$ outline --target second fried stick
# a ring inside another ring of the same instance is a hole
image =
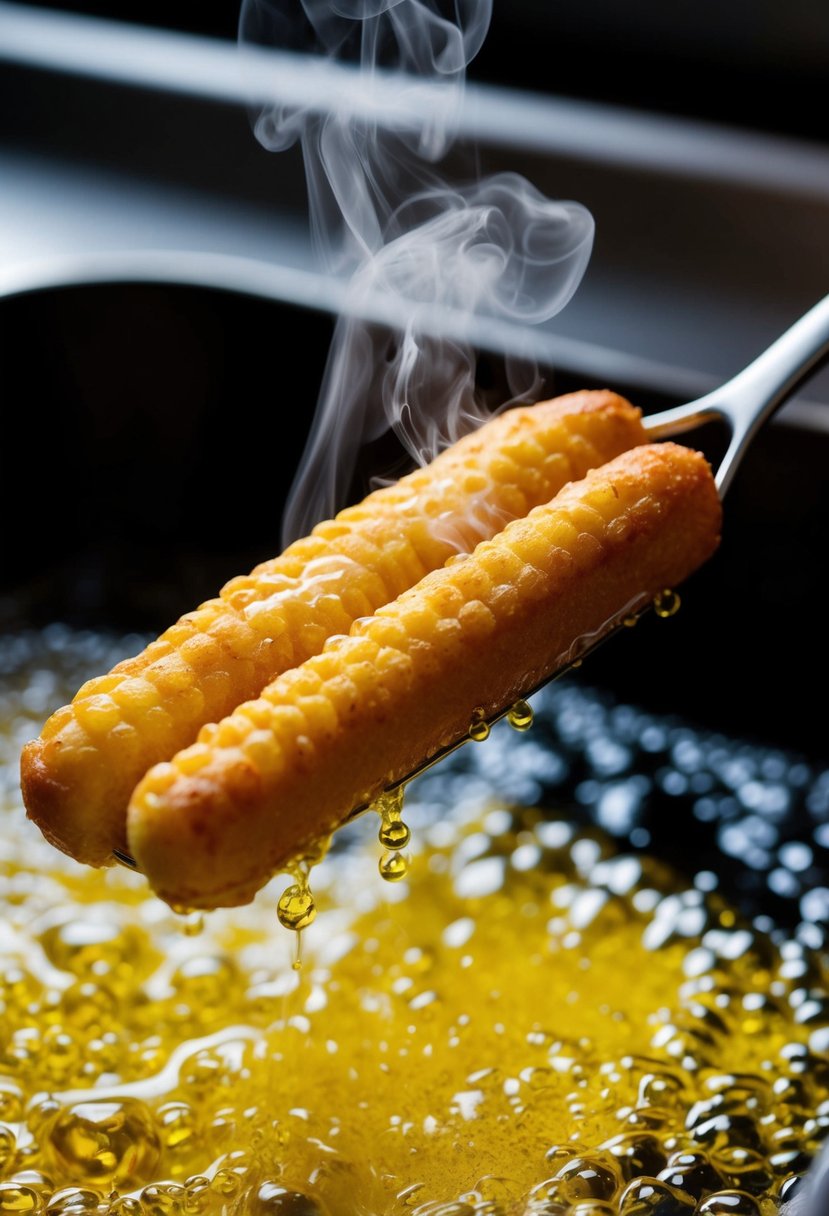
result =
[[[219,595],[182,618],[140,654],[83,686],[71,704],[57,711],[22,754],[22,790],[28,814],[52,843],[78,860],[99,866],[112,860],[112,851],[126,849],[126,805],[134,786],[152,764],[168,759],[195,739],[201,726],[229,715],[238,704],[257,696],[274,677],[320,651],[329,635],[347,632],[355,618],[371,614],[459,550],[468,552],[478,541],[552,496],[563,484],[633,445],[646,442],[640,411],[612,392],[582,392],[501,414],[442,453],[436,460],[320,525],[277,557],[227,584]]]
[[[150,771],[134,792],[128,812],[129,849],[155,889],[169,903],[206,908],[247,902],[270,877],[334,830],[356,806],[367,803],[465,734],[476,710],[489,717],[547,677],[664,587],[677,585],[706,560],[717,547],[722,511],[710,468],[702,455],[673,443],[634,448],[563,489],[552,502],[515,521],[467,557],[433,573],[300,666],[278,677],[262,694],[217,725],[205,728],[198,743]]]

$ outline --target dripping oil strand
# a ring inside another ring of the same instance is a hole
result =
[[[302,967],[302,933],[316,918],[317,908],[309,883],[310,862],[304,858],[293,867],[291,873],[295,880],[282,893],[277,904],[277,918],[282,926],[296,934],[295,954],[292,966],[293,970],[300,971]]]
[[[296,972],[301,971],[303,966],[302,955],[303,933],[302,929],[296,930],[296,937],[294,957],[292,964],[292,969]]]
[[[277,916],[280,923],[287,929],[294,931],[298,931],[310,925],[315,919],[317,910],[312,891],[305,880],[291,884],[285,889],[279,899],[277,906]]]
[[[201,910],[191,908],[185,905],[175,904],[170,907],[175,915],[181,919],[181,930],[185,936],[197,936],[203,932],[205,927],[205,916]]]
[[[378,838],[385,851],[381,857],[378,868],[382,879],[391,882],[400,881],[409,872],[410,860],[400,852],[410,843],[411,831],[402,819],[405,786],[401,785],[383,793],[371,808],[381,816],[381,823]],[[513,729],[520,733],[529,730],[533,722],[533,709],[526,700],[518,699],[506,713],[506,720]],[[482,707],[477,707],[472,713],[468,737],[477,742],[483,742],[489,737],[491,729]]]
[[[401,785],[381,795],[372,807],[380,816],[381,822],[378,836],[379,842],[385,851],[382,855],[378,864],[379,873],[384,880],[390,882],[400,881],[409,872],[409,858],[401,852],[410,843],[411,833],[409,828],[402,818],[405,786]]]

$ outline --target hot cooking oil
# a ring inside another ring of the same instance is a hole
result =
[[[377,865],[380,875],[386,882],[395,883],[401,881],[409,873],[410,858],[401,852],[411,841],[411,833],[409,827],[402,819],[404,800],[404,786],[400,786],[383,794],[370,808],[380,815],[381,823],[378,835],[379,841],[384,850]]]
[[[60,703],[78,681],[78,649],[100,670],[106,640],[55,633],[33,637],[5,696],[2,726],[0,1081],[0,1215],[67,1216],[110,1212],[128,1216],[628,1216],[772,1216],[803,1173],[829,1127],[829,995],[821,953],[748,923],[719,894],[710,878],[695,885],[644,854],[618,853],[598,831],[503,802],[491,806],[466,783],[452,815],[417,825],[417,865],[393,887],[377,881],[376,844],[369,838],[314,868],[312,898],[306,869],[266,889],[250,907],[210,914],[198,935],[126,869],[88,870],[54,852],[24,818],[17,789],[16,756],[49,702]],[[379,808],[389,863],[400,858],[401,803]],[[282,921],[305,932],[303,970],[291,970],[292,935],[274,925],[274,904]]]

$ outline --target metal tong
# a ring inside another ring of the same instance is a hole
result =
[[[676,437],[711,421],[723,421],[730,429],[730,442],[717,470],[716,482],[721,498],[723,498],[751,441],[764,422],[778,409],[829,354],[829,295],[827,295],[740,373],[721,386],[695,401],[652,415],[645,419],[646,429],[653,440]]]

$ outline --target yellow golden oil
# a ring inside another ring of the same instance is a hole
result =
[[[371,808],[381,816],[381,824],[378,835],[379,843],[387,850],[396,851],[406,847],[410,843],[411,831],[402,819],[404,800],[404,788],[401,786],[382,795]]]
[[[308,884],[307,877],[303,881],[292,884],[286,889],[279,898],[277,905],[277,916],[280,923],[284,928],[295,931],[300,931],[312,923],[316,916],[316,906],[313,895]]]
[[[481,707],[476,707],[473,711],[468,731],[468,735],[471,740],[480,743],[485,742],[489,737],[491,730],[490,726],[486,720],[485,710]]]
[[[391,887],[377,880],[376,845],[370,838],[316,866],[311,897],[307,867],[267,888],[249,907],[209,915],[199,933],[148,892],[142,878],[121,868],[92,872],[60,856],[25,822],[12,773],[27,722],[14,696],[2,724],[4,825],[0,847],[0,1214],[163,1216],[701,1216],[771,1216],[819,1146],[829,1118],[829,1060],[809,1046],[815,1024],[798,1018],[794,993],[826,987],[824,962],[758,933],[715,893],[697,890],[654,859],[617,855],[601,836],[530,810],[477,804],[415,832],[416,866]],[[274,905],[282,922],[303,932],[303,971],[292,971],[293,936],[274,924]],[[380,807],[381,832],[402,821],[402,801]],[[383,856],[407,864],[399,846]]]
[[[404,789],[402,785],[383,794],[370,808],[380,815],[381,823],[378,835],[379,842],[385,851],[381,855],[378,865],[379,874],[386,882],[395,883],[400,881],[408,875],[411,859],[401,851],[411,842],[411,831],[402,819],[404,800]]]
[[[527,701],[523,700],[518,700],[511,706],[506,715],[506,719],[509,725],[517,732],[522,733],[530,729],[533,723],[534,717],[534,711]]]

